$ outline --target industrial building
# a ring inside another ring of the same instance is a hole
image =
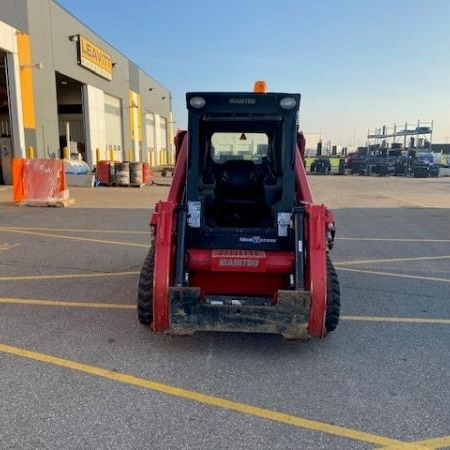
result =
[[[83,159],[91,168],[96,165],[97,155],[101,159],[148,161],[152,166],[169,163],[172,157],[172,129],[171,94],[168,90],[53,0],[0,0],[0,140],[3,182],[10,184],[9,169],[12,158],[26,157],[29,152],[38,158],[59,158],[63,156],[63,150],[66,146],[73,157]]]

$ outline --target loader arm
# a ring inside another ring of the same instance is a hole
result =
[[[186,172],[188,141],[186,132],[184,133],[177,157],[171,187],[166,201],[160,201],[156,204],[155,211],[151,216],[150,225],[155,227],[155,246],[157,250],[155,253],[153,285],[153,317],[152,328],[154,331],[165,330],[169,327],[169,311],[167,302],[168,290],[173,278],[173,260],[174,242],[176,226],[176,206],[180,204],[182,199],[186,178]]]

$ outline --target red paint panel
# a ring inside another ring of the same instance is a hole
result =
[[[326,208],[322,205],[306,205],[307,222],[307,238],[306,242],[308,258],[307,263],[307,276],[310,287],[311,295],[311,307],[308,332],[312,336],[319,337],[323,337],[325,333],[325,319],[327,292],[326,253],[325,231],[326,215]]]
[[[334,215],[331,210],[327,209],[326,209],[325,213],[326,217],[326,223],[327,225],[330,224],[330,223],[335,225],[335,222]]]
[[[187,137],[185,137],[181,146],[180,152],[178,156],[167,201],[162,201],[157,204],[154,212],[151,217],[150,224],[156,226],[155,252],[154,273],[153,304],[153,318],[152,327],[153,331],[167,331],[169,328],[169,315],[168,290],[172,277],[173,258],[174,252],[175,212],[175,206],[180,203],[186,179],[187,149]]]
[[[300,201],[308,203],[313,203],[313,199],[311,190],[306,174],[305,168],[302,161],[299,148],[296,146],[295,155],[295,166],[296,186],[297,194]]]
[[[286,288],[288,283],[288,276],[280,274],[264,274],[252,272],[217,272],[199,271],[197,272],[191,272],[189,282],[190,286],[200,287],[203,295],[213,294],[220,295],[231,295],[256,296],[275,297],[278,290]]]
[[[203,295],[213,294],[220,295],[241,295],[275,297],[278,290],[287,288],[294,261],[294,252],[234,250],[221,249],[223,250],[187,249],[188,259],[188,268],[190,272],[189,286],[201,287]],[[238,261],[254,261],[253,267],[250,263],[245,267],[239,265]],[[221,265],[220,263],[223,259],[232,261],[232,265]]]
[[[177,204],[181,202],[182,195],[186,180],[187,158],[187,150],[188,148],[187,133],[184,137],[178,157],[176,163],[174,171],[171,185],[168,196],[167,201],[173,202]],[[156,211],[152,215],[150,219],[150,225],[156,225],[158,219],[156,217]]]
[[[305,204],[306,213],[305,241],[308,258],[306,264],[306,285],[311,292],[311,309],[309,321],[309,335],[322,338],[325,334],[325,320],[327,293],[326,248],[326,235],[328,224],[334,224],[334,217],[331,211],[327,209],[324,205],[314,205],[312,194],[301,157],[301,149],[297,148],[295,155],[295,165],[296,185],[297,195],[300,201]]]
[[[158,202],[155,212],[152,217],[152,221],[156,226],[155,252],[154,273],[153,302],[153,318],[152,327],[153,331],[164,331],[168,330],[169,326],[168,288],[170,284],[172,276],[173,256],[174,242],[173,242],[175,222],[175,203],[170,201]]]
[[[173,201],[179,204],[181,200],[186,180],[187,161],[188,143],[188,137],[186,133],[182,142],[180,150],[178,154],[174,171],[171,185],[168,196],[168,201]]]
[[[290,274],[294,263],[294,252],[268,251],[233,250],[223,249],[219,250],[197,249],[187,249],[188,260],[187,266],[190,271],[194,271],[247,272]],[[227,259],[227,264],[219,264],[222,259]],[[247,264],[250,260],[255,262],[252,264]],[[240,265],[239,261],[247,261]]]
[[[264,272],[266,269],[266,253],[262,251],[240,250],[213,250],[211,254],[211,271],[229,271],[233,272],[237,271],[248,272]]]

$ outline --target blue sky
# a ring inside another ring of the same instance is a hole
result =
[[[229,91],[251,91],[255,80],[265,79],[270,91],[302,93],[300,120],[304,132],[321,132],[325,139],[341,145],[364,143],[368,128],[434,120],[434,142],[450,142],[450,0],[372,0],[259,0],[189,0],[131,0],[116,2],[101,0],[58,0],[59,3],[169,89],[172,93],[175,128],[186,127],[185,92],[198,90]]]

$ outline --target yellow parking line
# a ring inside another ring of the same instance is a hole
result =
[[[428,449],[433,449],[446,448],[450,447],[450,436],[444,436],[442,437],[434,438],[415,442],[415,443],[424,447]]]
[[[444,239],[416,239],[394,238],[374,238],[342,237],[336,237],[335,240],[352,241],[373,241],[378,242],[376,241],[399,242],[409,242],[413,243],[420,242],[428,243],[429,242],[446,243],[450,243],[450,240]]]
[[[395,258],[381,259],[365,260],[343,261],[335,262],[335,265],[352,265],[367,264],[378,263],[401,262],[411,262],[418,261],[437,260],[450,259],[450,255],[445,255],[441,256],[420,257],[404,258]]]
[[[133,304],[123,304],[101,303],[66,301],[12,298],[6,297],[4,298],[0,297],[0,304],[9,304],[46,306],[59,307],[95,308],[108,309],[134,309],[137,307]],[[393,317],[369,316],[346,316],[344,315],[339,318],[344,321],[357,321],[380,322],[423,324],[439,324],[450,325],[450,319],[428,318],[415,318]]]
[[[95,273],[76,274],[54,275],[47,275],[25,276],[10,276],[0,277],[0,282],[5,281],[23,281],[46,280],[71,279],[86,278],[116,277],[123,276],[137,275],[140,273],[137,271],[132,271],[128,272],[117,272]]]
[[[81,241],[98,243],[116,245],[129,246],[138,247],[149,248],[149,244],[143,244],[137,243],[116,241],[102,240],[87,238],[68,236],[51,234],[49,233],[41,233],[29,231],[7,228],[0,227],[0,232],[20,233],[23,234],[40,236],[53,238],[58,239],[63,239]]]
[[[136,309],[136,305],[126,304],[97,303],[82,302],[60,301],[47,300],[29,299],[7,298],[0,298],[0,304],[10,304],[31,305],[59,307],[89,308],[102,309]]]
[[[427,449],[435,449],[446,448],[450,447],[450,436],[445,436],[443,437],[433,438],[414,442],[395,445],[387,447],[382,447],[378,450],[384,449],[385,450],[404,450]]]
[[[383,446],[390,446],[402,443],[401,441],[378,435],[300,417],[268,409],[253,406],[202,393],[181,388],[158,382],[108,370],[102,368],[19,348],[0,343],[0,352],[6,353],[28,359],[66,368],[75,371],[91,374],[99,377],[169,395],[191,401],[272,421],[336,436]]]
[[[428,277],[412,275],[392,273],[381,272],[377,271],[362,270],[340,267],[336,265],[335,268],[340,271],[354,272],[358,273],[378,275],[390,277],[395,277],[411,279],[420,280],[439,282],[450,283],[450,279],[433,277]]]
[[[15,244],[0,244],[0,252],[5,251],[7,251],[13,248],[17,247],[21,245],[21,243],[17,243]]]
[[[442,319],[434,318],[436,319],[420,318],[414,318],[392,317],[388,317],[366,316],[341,316],[340,319],[347,321],[361,321],[382,322],[405,323],[433,324],[441,324],[450,325],[450,319]]]
[[[404,444],[400,444],[387,447],[381,447],[375,450],[382,450],[380,449],[387,450],[427,450],[430,448],[428,447],[422,446],[415,443],[402,443]]]
[[[87,229],[75,229],[57,228],[23,227],[2,227],[2,229],[11,230],[34,231],[45,231],[66,232],[89,233],[100,233],[105,234],[103,233],[118,234],[132,234],[139,235],[141,234],[146,235],[150,234],[150,229],[147,231],[135,231],[119,230]]]

